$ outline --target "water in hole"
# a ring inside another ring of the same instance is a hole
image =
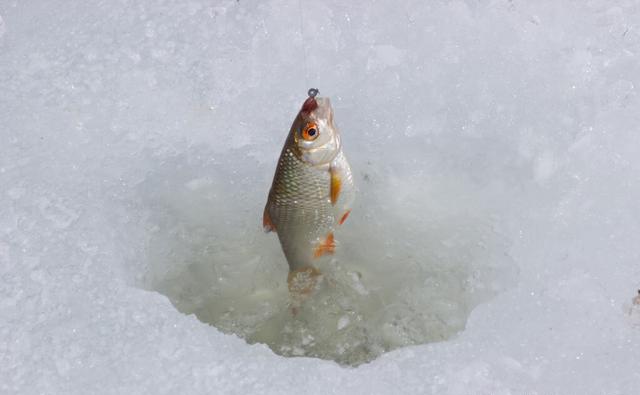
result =
[[[298,314],[292,315],[286,281],[288,267],[275,235],[262,233],[261,214],[269,183],[249,172],[243,173],[217,162],[202,150],[194,149],[188,153],[170,158],[140,185],[139,194],[150,208],[148,254],[151,264],[146,286],[166,295],[181,312],[190,314],[226,333],[236,334],[250,343],[265,343],[276,353],[286,356],[307,356],[333,360],[346,365],[356,365],[370,361],[383,353],[400,347],[444,340],[461,331],[472,308],[507,287],[515,269],[505,252],[508,241],[493,222],[490,208],[481,202],[480,187],[470,182],[435,174],[406,177],[355,160],[353,165],[359,192],[351,217],[337,236],[339,242],[335,258],[321,269],[325,277],[319,290],[304,303]],[[265,180],[272,175],[274,164],[264,164]],[[427,168],[431,165],[426,161],[420,165]]]

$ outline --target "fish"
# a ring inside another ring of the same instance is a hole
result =
[[[343,225],[349,216],[355,197],[355,187],[350,165],[344,153],[340,134],[334,122],[334,113],[329,97],[316,97],[318,89],[309,89],[309,96],[304,102],[293,122],[277,163],[276,169],[263,214],[264,231],[276,233],[289,266],[288,287],[291,294],[306,295],[312,293],[322,274],[318,267],[334,254],[337,242],[334,235],[337,229]]]

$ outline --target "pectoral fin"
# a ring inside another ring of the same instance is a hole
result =
[[[276,229],[270,217],[268,210],[268,206],[264,208],[263,217],[263,227],[265,232],[268,233],[272,231],[276,231]]]
[[[331,176],[330,193],[330,197],[332,205],[335,205],[338,200],[340,193],[342,185],[342,181],[339,172],[335,168],[331,167],[330,170]]]

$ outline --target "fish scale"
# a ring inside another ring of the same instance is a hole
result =
[[[290,265],[291,270],[314,264],[313,251],[314,246],[332,230],[335,225],[335,219],[332,205],[330,201],[330,174],[328,168],[320,169],[309,166],[299,159],[289,149],[285,149],[277,169],[272,188],[273,201],[269,208],[269,214],[277,231],[283,251]]]

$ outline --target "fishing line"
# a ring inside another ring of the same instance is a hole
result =
[[[299,16],[300,26],[299,28],[302,48],[303,56],[304,77],[305,83],[305,88],[309,86],[308,77],[307,51],[307,48],[305,44],[304,33],[304,18],[303,13],[302,0],[298,0],[299,10]]]

